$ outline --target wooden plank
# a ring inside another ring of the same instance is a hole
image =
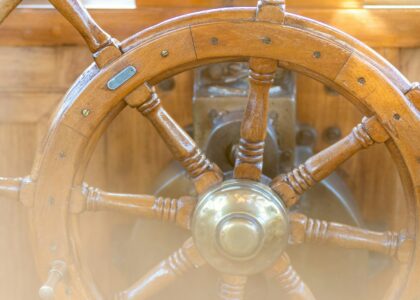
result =
[[[289,8],[288,11],[302,15],[336,27],[350,34],[374,47],[420,47],[420,36],[414,33],[420,32],[420,9],[404,10],[377,10],[355,9],[297,9]],[[11,14],[4,22],[0,28],[0,45],[18,45],[22,46],[35,45],[60,45],[83,44],[82,39],[66,20],[56,12],[52,10],[37,10],[19,9]],[[196,7],[180,8],[165,8],[147,7],[137,10],[93,10],[92,14],[96,21],[108,32],[120,40],[124,39],[144,28],[173,17],[200,10]],[[20,22],[23,18],[27,22]]]
[[[418,48],[409,48],[407,49],[403,49],[402,48],[400,57],[401,67],[402,72],[406,75],[408,79],[414,82],[420,82],[420,49]]]
[[[157,1],[153,0],[137,0],[137,8],[152,7],[172,7],[220,7],[243,6],[255,6],[257,2],[256,0],[188,0],[184,1],[162,0]],[[294,8],[359,8],[363,6],[363,0],[285,0],[287,7]]]
[[[0,64],[2,67],[0,85],[0,89],[1,93],[15,93],[15,95],[25,92],[38,93],[64,93],[80,74],[83,69],[88,66],[90,58],[87,49],[80,47],[74,48],[64,47],[54,48],[38,47],[34,48],[14,47],[0,47]]]
[[[398,5],[396,6],[403,5],[420,5],[420,1],[416,0],[365,0],[365,4],[368,5]]]
[[[43,116],[49,116],[54,109],[58,104],[64,93],[30,93],[8,92],[4,93],[0,92],[0,123],[37,123]]]

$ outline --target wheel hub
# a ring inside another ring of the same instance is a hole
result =
[[[246,275],[260,272],[269,267],[279,256],[287,245],[288,235],[288,221],[286,209],[281,199],[269,188],[263,184],[251,181],[234,179],[225,182],[209,191],[201,197],[194,214],[192,225],[193,238],[199,251],[209,264],[218,270],[225,273]]]

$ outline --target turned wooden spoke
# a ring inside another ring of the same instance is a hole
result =
[[[112,193],[106,192],[96,188],[85,185],[80,188],[75,189],[72,194],[72,198],[71,209],[73,213],[80,213],[84,211],[110,211],[134,214],[138,216],[155,219],[167,222],[175,223],[181,227],[189,229],[192,216],[196,203],[196,199],[188,196],[176,199],[161,197],[157,197],[150,195],[128,194]]]
[[[9,198],[16,200],[20,199],[19,198],[19,194],[21,187],[23,179],[24,178],[8,178],[0,177],[0,197],[4,197]]]
[[[205,262],[198,252],[193,242],[192,238],[188,239],[182,247],[151,270],[130,288],[116,295],[115,300],[141,300],[146,299],[163,289],[178,278],[193,269],[203,266]]]
[[[247,277],[243,276],[227,275],[223,275],[220,281],[219,291],[219,295],[220,299],[225,300],[240,300],[244,299],[245,291],[245,286],[247,281]]]
[[[236,178],[258,180],[260,179],[263,165],[263,156],[267,127],[267,122],[269,90],[274,78],[277,65],[277,61],[269,59],[251,58],[249,62],[250,69],[249,82],[249,97],[243,120],[241,126],[239,145],[235,163],[234,176]]]
[[[0,197],[11,198],[9,199],[18,200],[27,206],[32,206],[33,187],[33,183],[30,177],[7,178],[0,176]]]
[[[306,242],[311,243],[328,244],[346,248],[360,249],[364,249],[385,254],[396,258],[401,261],[405,261],[408,257],[412,245],[412,241],[403,233],[389,231],[381,232],[377,232],[342,224],[309,218],[303,214],[294,213],[290,215],[290,224],[291,228],[290,243],[298,244]]]
[[[202,151],[198,147],[194,141],[171,117],[162,106],[159,98],[155,92],[153,91],[149,100],[138,106],[138,110],[149,119],[163,139],[176,159],[180,162],[187,171],[193,180],[198,193],[201,193],[210,187],[222,181],[223,175],[221,171],[215,164],[210,162]]]
[[[52,5],[77,29],[84,39],[93,55],[95,60],[99,67],[101,67],[120,56],[121,54],[117,41],[111,38],[111,36],[102,29],[93,19],[88,12],[78,0],[49,0]]]
[[[314,300],[315,298],[310,290],[306,285],[301,279],[297,273],[291,265],[289,257],[286,253],[283,253],[279,260],[275,263],[273,267],[266,272],[265,274],[267,278],[276,282],[283,293],[287,295],[288,299],[299,300]]]
[[[353,129],[351,133],[333,145],[314,155],[303,164],[288,173],[276,177],[271,184],[272,188],[280,195],[289,207],[296,203],[300,194],[307,190],[317,182],[323,179],[332,173],[338,166],[362,149],[367,148],[375,143],[382,143],[388,140],[389,136],[376,117],[365,118]]]

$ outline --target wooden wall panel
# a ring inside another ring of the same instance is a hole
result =
[[[419,15],[420,9],[398,10],[374,9],[376,10],[332,8],[302,8],[290,6],[287,11],[305,16],[338,28],[352,35],[373,47],[420,47],[420,38],[418,34],[412,34],[420,31],[420,20]],[[2,24],[0,28],[0,45],[21,46],[57,46],[76,44],[83,44],[83,40],[63,17],[53,10],[34,10],[20,9],[13,12]],[[91,14],[100,25],[117,39],[123,40],[146,27],[154,25],[164,20],[203,9],[202,7],[185,7],[180,0],[175,7],[168,8],[164,7],[142,7],[137,10],[92,10]],[[211,7],[222,7],[217,4]],[[311,0],[305,0],[306,4]],[[256,0],[251,6],[255,6]]]

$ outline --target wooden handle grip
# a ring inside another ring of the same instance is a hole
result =
[[[52,266],[49,272],[47,280],[43,286],[39,289],[39,295],[42,300],[52,300],[54,299],[55,289],[56,285],[61,281],[65,274],[67,270],[67,267],[64,261],[55,261],[52,265]]]
[[[50,3],[67,19],[83,37],[89,49],[93,54],[95,61],[99,67],[103,67],[114,60],[122,54],[117,41],[114,39],[99,26],[84,7],[78,0],[50,0]]]
[[[88,12],[78,0],[50,0],[50,3],[73,25],[79,32],[85,40],[91,52],[96,52],[102,48],[106,45],[110,43],[111,37],[105,31],[101,29],[93,19]]]
[[[0,24],[4,21],[11,12],[20,4],[21,0],[1,0],[0,3]]]
[[[390,137],[376,117],[363,118],[362,122],[353,128],[352,132],[338,142],[316,154],[310,158],[304,163],[287,174],[280,175],[273,179],[271,186],[276,192],[280,194],[289,207],[296,203],[299,195],[303,193],[311,187],[317,182],[325,178],[333,172],[337,167],[359,151],[368,147],[376,143],[382,143],[388,140]]]

